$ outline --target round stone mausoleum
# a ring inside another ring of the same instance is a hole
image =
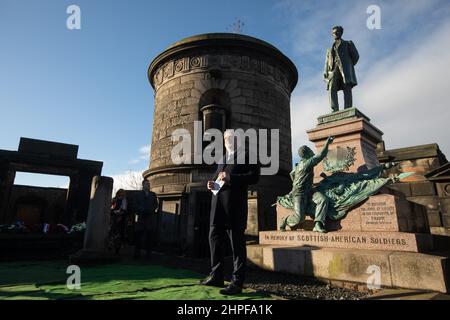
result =
[[[144,172],[144,177],[150,181],[152,190],[156,192],[161,201],[161,213],[158,219],[157,236],[160,243],[174,246],[185,245],[186,249],[195,255],[203,255],[206,249],[200,244],[206,241],[209,218],[210,193],[206,189],[206,182],[215,170],[215,165],[194,164],[194,121],[201,121],[201,130],[215,128],[223,131],[228,128],[235,129],[279,129],[279,169],[276,175],[262,176],[258,185],[252,186],[249,196],[249,217],[247,233],[251,235],[257,235],[258,231],[275,228],[276,215],[272,204],[276,201],[276,197],[289,191],[291,185],[288,174],[292,166],[290,113],[290,96],[298,81],[297,69],[290,59],[275,47],[259,39],[238,34],[220,33],[193,36],[182,40],[172,45],[156,57],[151,63],[148,70],[149,80],[155,92],[153,134],[149,169]],[[180,128],[188,130],[192,137],[192,164],[174,164],[171,159],[172,148],[179,142],[171,140],[173,131]]]

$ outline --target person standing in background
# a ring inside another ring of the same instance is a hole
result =
[[[135,224],[135,247],[134,258],[139,259],[141,255],[141,251],[143,248],[146,252],[146,259],[150,259],[151,255],[152,247],[152,242],[151,225],[152,215],[155,214],[158,208],[158,200],[155,193],[150,191],[150,182],[146,180],[143,180],[142,185],[142,191],[137,194],[136,199],[136,216],[137,220]]]

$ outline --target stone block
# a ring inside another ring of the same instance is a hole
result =
[[[412,202],[415,203],[419,204],[423,206],[428,210],[439,210],[439,198],[435,196],[418,196],[416,197],[408,197],[407,199]]]
[[[410,197],[411,195],[411,190],[410,183],[396,183],[388,186],[388,188],[402,193],[405,197]]]
[[[443,227],[448,228],[450,228],[450,215],[444,214],[442,216]]]
[[[415,197],[418,196],[432,196],[436,195],[436,192],[435,188],[434,183],[430,182],[412,182],[414,183],[410,183],[411,192],[411,196]]]
[[[446,275],[445,265],[449,258],[431,255],[423,254],[398,253],[396,252],[389,255],[389,261],[391,268],[392,282],[395,287],[419,289],[422,290],[430,290],[442,292],[447,292]]]
[[[379,165],[378,159],[376,153],[377,144],[381,142],[383,133],[373,125],[364,117],[358,118],[346,118],[339,120],[317,125],[317,127],[307,131],[309,140],[314,143],[317,151],[322,149],[328,136],[334,136],[335,140],[330,146],[330,151],[339,148],[355,148],[355,161],[349,169],[349,172],[356,172],[363,168],[372,168]],[[323,164],[319,164],[315,169],[315,183],[321,180],[320,174],[324,171]]]
[[[320,250],[310,250],[311,258],[312,275],[315,277],[353,282],[357,282],[366,283],[370,275],[369,271],[369,267],[374,266],[378,267],[381,273],[380,276],[381,286],[392,286],[391,275],[390,277],[388,255],[382,251],[378,251],[370,252],[362,250],[358,250],[354,251],[342,249],[320,249]]]
[[[201,80],[204,78],[204,74],[203,72],[199,72],[197,73],[192,73],[184,75],[180,77],[180,83],[183,84],[190,82],[194,82],[196,81]]]
[[[263,264],[263,246],[257,245],[247,245],[247,263],[252,266],[262,266]]]
[[[76,145],[48,141],[26,138],[21,137],[18,149],[18,153],[24,153],[41,155],[57,157],[75,159],[77,158],[78,150],[78,146]]]
[[[442,197],[440,198],[439,199],[439,207],[441,212],[446,215],[450,215],[450,197]]]
[[[430,224],[430,228],[433,227],[442,227],[441,215],[440,215],[439,211],[435,210],[429,210],[427,211],[429,226]]]
[[[370,197],[361,205],[351,210],[344,219],[337,221],[326,220],[326,229],[330,231],[394,231],[424,233],[429,233],[429,226],[424,208],[403,198],[388,194],[379,194]],[[277,226],[280,226],[282,221],[286,216],[294,214],[293,210],[284,208],[277,203]],[[311,230],[314,226],[313,222],[309,217],[299,228],[306,230]]]
[[[254,93],[253,90],[249,89],[242,89],[242,96],[250,98],[253,98],[254,97]]]
[[[450,197],[450,185],[449,181],[442,181],[444,182],[440,182],[436,183],[436,187],[437,191],[439,197]]]
[[[234,97],[230,99],[233,106],[234,105],[245,105],[246,103],[246,98],[242,96],[237,96],[235,97]]]
[[[266,270],[313,277],[335,281],[337,280],[342,281],[366,283],[370,274],[367,273],[369,267],[374,265],[379,267],[381,272],[380,281],[382,286],[392,286],[389,264],[389,254],[382,251],[376,251],[352,250],[329,248],[308,248],[296,247],[290,248],[275,246],[258,246],[262,248],[262,258],[263,262],[259,265]],[[258,247],[256,246],[247,246],[247,248],[254,252],[257,250],[249,247]],[[262,260],[253,258],[253,262],[257,262]]]
[[[246,235],[258,236],[259,229],[258,208],[258,200],[255,198],[251,198],[253,199],[248,199],[248,217],[247,224]]]
[[[250,106],[259,107],[259,101],[257,99],[253,98],[251,98],[247,97],[245,100],[245,104]]]
[[[430,227],[431,232],[433,236],[433,240],[435,240],[435,235],[443,236],[449,239],[450,239],[450,228],[440,227]],[[447,249],[450,248],[450,244],[447,242],[445,246],[445,250],[449,250]],[[434,241],[434,245],[436,242],[437,241]],[[439,248],[438,249],[439,251]]]
[[[396,287],[419,290],[428,290],[446,293],[449,289],[447,269],[450,260],[445,256],[418,253],[383,251],[374,251],[347,249],[300,247],[286,247],[271,245],[259,245],[247,245],[247,251],[249,255],[249,263],[256,265],[266,270],[288,273],[303,276],[310,276],[334,282],[358,283],[362,286],[366,286],[371,277],[376,269],[379,273],[380,287]]]
[[[233,98],[238,97],[242,95],[242,89],[238,88],[235,88],[229,91],[229,95],[230,99]]]

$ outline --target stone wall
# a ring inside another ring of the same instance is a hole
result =
[[[399,191],[404,194],[409,201],[423,205],[427,210],[428,219],[430,227],[432,233],[439,234],[450,235],[450,192],[445,192],[445,187],[450,184],[450,175],[447,180],[443,179],[435,182],[429,175],[434,172],[438,173],[439,169],[444,166],[447,162],[445,155],[441,152],[437,144],[424,145],[398,149],[389,150],[379,149],[378,157],[381,163],[392,161],[400,163],[386,172],[389,175],[399,174],[407,172],[414,172],[415,174],[399,183],[391,184],[389,188]]]
[[[230,128],[280,129],[280,171],[287,173],[291,168],[290,106],[290,94],[287,88],[267,76],[256,71],[242,70],[239,66],[222,69],[220,79],[212,79],[209,70],[214,67],[221,68],[220,64],[213,64],[211,57],[206,64],[198,69],[187,69],[178,75],[174,73],[173,78],[164,81],[156,88],[150,171],[168,166],[175,167],[170,158],[172,149],[178,142],[172,142],[171,135],[174,130],[182,128],[188,130],[194,137],[194,121],[201,121],[200,104],[201,97],[209,90],[220,89],[230,100],[228,124]],[[159,192],[167,192],[166,188],[173,188],[169,191],[183,191],[183,188],[170,187],[169,184],[177,184],[184,185],[190,182],[189,174],[180,172],[175,175],[165,173],[155,174],[151,176],[152,187]],[[158,68],[156,75],[160,74],[160,70],[166,70],[170,64],[177,64],[174,60]],[[216,56],[214,61],[220,61],[221,56]],[[180,59],[186,63],[190,60],[188,56],[187,59]],[[192,140],[192,151],[195,149]],[[191,154],[191,161],[195,160]]]
[[[67,189],[55,188],[48,188],[31,186],[13,185],[7,212],[7,223],[12,223],[17,219],[16,215],[19,205],[37,205],[42,207],[42,214],[40,223],[59,223],[65,218],[63,217],[65,208]],[[22,210],[26,210],[24,207]]]

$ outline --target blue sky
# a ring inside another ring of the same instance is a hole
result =
[[[77,144],[80,158],[104,161],[103,174],[120,178],[126,171],[139,172],[148,168],[148,146],[151,140],[153,105],[153,91],[148,82],[146,71],[151,60],[168,46],[184,37],[202,33],[232,31],[230,25],[238,18],[244,21],[243,33],[268,41],[290,57],[299,69],[300,81],[292,96],[293,149],[308,142],[304,132],[313,127],[317,116],[328,112],[327,96],[321,77],[326,47],[331,44],[330,29],[335,23],[345,26],[344,38],[353,40],[360,51],[361,59],[356,69],[360,85],[355,88],[355,104],[384,132],[387,149],[437,142],[450,158],[447,123],[450,116],[447,96],[450,61],[450,6],[447,0],[337,1],[233,1],[204,1],[42,0],[38,1],[0,0],[0,106],[1,110],[0,149],[16,150],[21,136]],[[53,179],[47,176],[19,175],[15,183],[39,185],[63,185],[66,179]],[[76,3],[81,9],[81,30],[67,30],[66,25],[66,7]],[[371,3],[381,7],[381,30],[370,30],[366,28],[367,8]]]

